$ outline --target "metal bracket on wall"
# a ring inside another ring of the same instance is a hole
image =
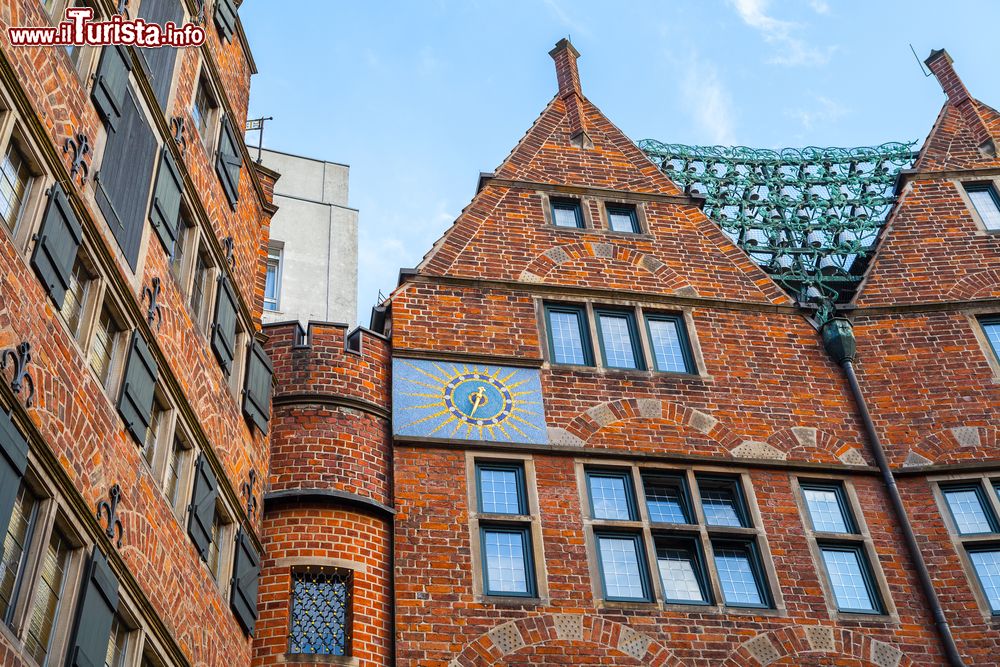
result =
[[[153,277],[151,281],[151,287],[144,287],[142,292],[143,298],[148,298],[149,302],[146,317],[148,325],[152,327],[155,320],[157,330],[159,330],[162,320],[162,308],[157,302],[161,289],[161,282],[159,277]]]
[[[4,350],[0,359],[0,370],[5,370],[12,362],[14,369],[14,374],[9,386],[14,393],[19,395],[26,382],[28,389],[28,393],[25,403],[26,408],[32,406],[35,393],[35,386],[32,377],[27,369],[31,361],[31,344],[24,340],[16,348]]]
[[[246,512],[248,519],[252,519],[258,508],[258,501],[253,491],[257,476],[255,470],[250,470],[248,474],[248,481],[241,484],[241,492],[246,498]]]
[[[81,174],[81,186],[84,183],[89,173],[89,165],[85,162],[86,157],[91,151],[88,137],[83,132],[78,132],[73,136],[68,138],[64,141],[63,152],[64,154],[72,151],[72,162],[70,172],[71,179],[75,179],[78,174]]]
[[[170,125],[174,132],[173,139],[175,143],[181,150],[182,157],[186,157],[187,145],[187,141],[184,135],[186,128],[186,124],[184,118],[180,116],[171,118]]]
[[[117,508],[121,498],[121,490],[119,485],[116,484],[109,489],[109,495],[110,503],[107,501],[100,501],[97,506],[97,518],[100,523],[102,512],[106,515],[107,521],[107,526],[105,532],[106,536],[115,543],[118,548],[122,547],[123,529],[123,524],[117,514]],[[117,533],[117,542],[114,541]]]
[[[220,240],[225,251],[227,263],[230,265],[231,269],[235,270],[235,263],[234,251],[235,243],[232,236],[228,236]]]

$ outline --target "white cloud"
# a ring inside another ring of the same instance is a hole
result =
[[[785,115],[799,121],[804,129],[810,130],[817,126],[833,123],[850,113],[850,109],[836,101],[821,95],[814,96],[816,106],[811,109],[798,109],[785,111]]]
[[[770,0],[729,0],[744,24],[758,31],[766,42],[773,45],[779,53],[768,59],[769,63],[789,66],[812,65],[822,65],[828,62],[835,48],[831,47],[822,49],[811,46],[795,34],[800,28],[799,24],[775,18],[767,13]],[[825,13],[830,9],[824,0],[811,0],[811,7],[818,13]]]
[[[734,116],[731,98],[715,67],[692,56],[683,67],[685,74],[680,83],[680,90],[685,108],[694,119],[697,126],[706,133],[709,141],[713,143],[728,145],[735,143]]]

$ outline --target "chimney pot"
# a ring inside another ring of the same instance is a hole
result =
[[[949,103],[959,111],[965,123],[971,131],[978,147],[985,158],[996,154],[995,142],[985,122],[979,113],[976,103],[954,68],[952,59],[945,49],[936,49],[931,51],[925,63],[937,79],[948,99]]]

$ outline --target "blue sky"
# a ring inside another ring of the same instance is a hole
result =
[[[414,266],[472,198],[478,173],[496,168],[555,93],[555,72],[547,50],[568,34],[579,51],[584,94],[632,139],[654,138],[670,143],[747,145],[760,147],[872,145],[888,141],[923,141],[945,98],[935,80],[923,76],[907,44],[911,44],[923,60],[932,48],[946,47],[973,96],[1000,108],[1000,79],[994,73],[1000,50],[994,27],[1000,23],[1000,3],[952,0],[942,12],[940,3],[919,1],[765,0],[504,0],[359,1],[355,0],[248,0],[240,11],[260,73],[252,81],[250,116],[274,116],[265,133],[268,147],[351,165],[350,204],[359,209],[359,316],[364,324],[380,289],[387,293],[395,286],[398,268]]]

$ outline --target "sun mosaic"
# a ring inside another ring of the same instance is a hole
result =
[[[538,369],[531,369],[452,362],[404,359],[393,359],[393,423],[395,436],[540,444],[547,443],[547,436],[539,373]]]

